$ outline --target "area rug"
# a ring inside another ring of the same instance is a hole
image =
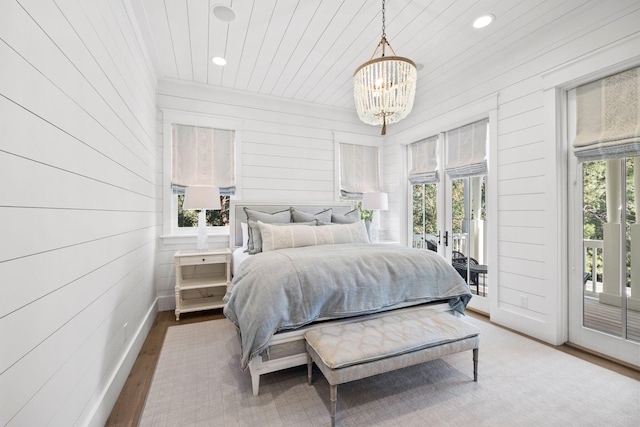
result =
[[[342,385],[338,389],[337,425],[342,426],[581,426],[638,426],[640,418],[640,382],[567,354],[484,321],[467,316],[465,320],[481,328],[481,339],[478,383],[474,382],[471,351],[449,356],[420,365]],[[298,367],[261,376],[259,396],[252,396],[250,374],[239,369],[240,352],[238,336],[233,325],[226,319],[169,327],[139,425],[146,426],[327,426],[330,422],[328,384],[320,372],[314,368],[314,383],[307,386],[306,367]]]

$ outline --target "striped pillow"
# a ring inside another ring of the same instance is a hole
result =
[[[328,227],[297,226],[276,226],[258,221],[258,223],[262,237],[262,251],[268,251],[289,248],[330,244],[353,243],[370,243],[363,221],[350,224],[338,224]]]

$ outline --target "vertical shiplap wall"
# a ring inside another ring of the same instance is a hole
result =
[[[561,215],[562,204],[557,195],[563,192],[563,178],[556,173],[559,161],[556,134],[547,130],[555,128],[553,114],[548,114],[544,96],[543,78],[545,74],[579,59],[610,48],[621,42],[639,36],[640,5],[636,0],[591,2],[576,10],[570,1],[558,6],[567,10],[563,21],[547,25],[535,39],[523,40],[518,51],[497,53],[483,58],[465,69],[444,73],[427,83],[430,89],[428,102],[417,101],[411,116],[397,126],[394,135],[386,140],[385,151],[396,149],[406,155],[400,142],[409,135],[421,138],[420,129],[432,121],[446,121],[448,116],[457,116],[470,105],[497,94],[497,138],[491,140],[497,144],[489,150],[496,155],[490,159],[490,182],[496,182],[497,186],[488,188],[488,197],[495,207],[489,220],[489,240],[495,249],[490,264],[491,320],[555,344],[566,341],[566,301],[562,293],[566,288],[566,280],[561,274],[566,258],[559,243],[563,226],[556,224]],[[386,179],[395,185],[403,182],[403,177],[392,172],[401,170],[401,160],[388,156],[385,160]],[[391,210],[406,212],[406,203],[397,198]],[[629,58],[639,55],[640,43],[635,43],[637,49],[629,49]],[[521,296],[527,296],[528,307],[520,306]]]
[[[243,201],[300,202],[319,202],[335,200],[334,150],[334,132],[339,132],[344,139],[353,134],[355,143],[360,143],[368,135],[379,141],[379,129],[364,125],[359,121],[355,112],[342,109],[319,107],[303,103],[296,103],[281,99],[198,85],[161,81],[158,86],[158,105],[159,109],[212,117],[223,124],[226,119],[235,126],[240,126],[240,145],[237,149],[237,167],[238,199]],[[173,308],[175,273],[173,267],[173,254],[178,249],[194,247],[196,238],[174,237],[165,237],[160,240],[158,255],[157,279],[161,310]],[[210,246],[215,247],[225,247],[229,244],[226,236],[210,237]]]
[[[0,4],[0,173],[0,331],[0,425],[16,426],[104,424],[155,315],[154,261],[156,246],[156,81],[130,12],[128,0],[92,2],[70,0],[3,0]]]

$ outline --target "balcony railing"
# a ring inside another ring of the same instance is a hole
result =
[[[414,234],[413,239],[412,248],[437,250],[434,247],[437,245],[438,237],[432,234]],[[452,238],[452,250],[457,251],[462,253],[466,253],[467,247],[467,233],[453,233]]]
[[[597,279],[602,277],[602,273],[598,274],[598,261],[599,259],[602,266],[602,261],[603,241],[599,240],[583,239],[584,255],[584,290],[586,295],[595,296],[603,291],[603,286],[602,282]]]

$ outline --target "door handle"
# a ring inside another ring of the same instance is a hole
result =
[[[448,246],[448,233],[449,235],[448,231],[445,231],[444,242],[445,246]]]
[[[436,236],[438,240],[437,241],[438,247],[441,243],[441,233],[439,230],[437,235],[438,236]]]

